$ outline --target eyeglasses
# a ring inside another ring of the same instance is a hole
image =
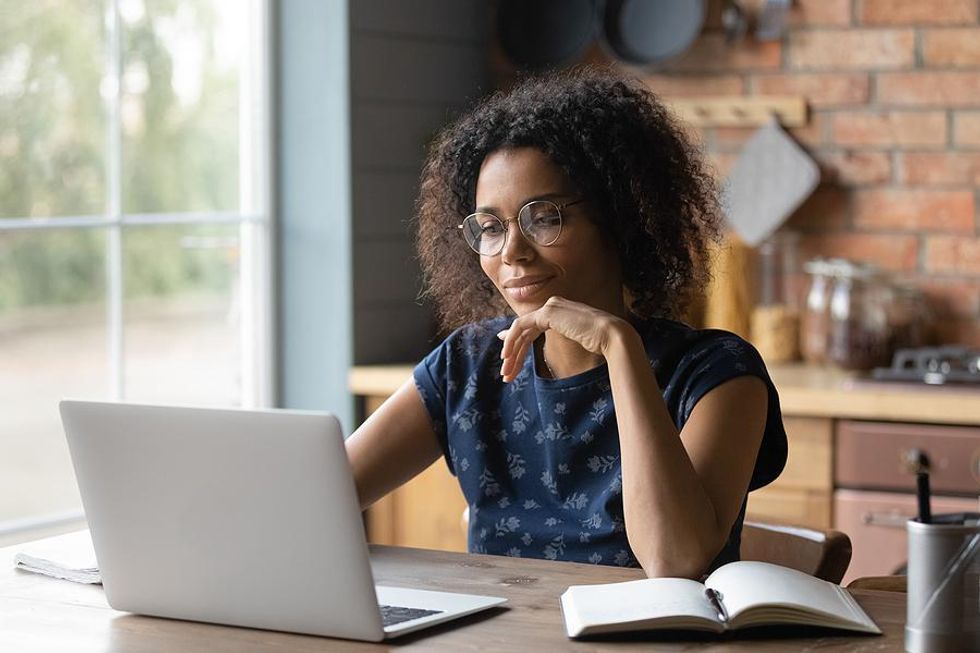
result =
[[[516,220],[521,232],[529,241],[542,246],[550,246],[557,241],[561,233],[563,221],[561,210],[565,208],[585,201],[584,198],[561,204],[546,200],[537,200],[529,202],[521,208],[516,218],[502,220],[491,213],[479,212],[467,216],[457,228],[461,230],[465,240],[472,250],[482,256],[496,256],[503,250],[509,223]]]

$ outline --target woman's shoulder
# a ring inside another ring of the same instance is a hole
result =
[[[699,328],[678,320],[660,317],[636,318],[631,319],[634,326],[644,339],[652,338],[675,347],[695,349],[728,343],[738,344],[751,347],[749,342],[737,334],[723,329],[713,328]]]
[[[712,367],[717,366],[730,367],[732,371],[754,373],[765,372],[765,367],[761,357],[753,345],[741,336],[726,330],[714,328],[696,328],[682,322],[665,318],[652,318],[634,323],[643,339],[652,363],[663,370],[680,371],[705,366]]]

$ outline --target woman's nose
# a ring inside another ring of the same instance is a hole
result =
[[[508,225],[505,235],[504,247],[501,251],[501,257],[504,263],[511,264],[518,261],[526,260],[532,257],[535,251],[533,246],[525,236],[519,227],[516,220]]]

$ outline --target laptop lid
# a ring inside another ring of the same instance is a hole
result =
[[[338,419],[326,413],[173,407],[64,400],[59,406],[108,601],[114,609],[159,616],[375,641],[384,637],[366,546],[360,510]]]

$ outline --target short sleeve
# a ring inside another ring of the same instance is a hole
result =
[[[451,472],[455,475],[451,458],[448,452],[447,429],[447,394],[449,379],[451,340],[448,338],[432,351],[414,368],[413,379],[424,406],[431,420],[432,426]]]
[[[766,385],[768,397],[767,419],[749,489],[754,490],[769,484],[779,476],[785,464],[787,455],[787,442],[780,409],[778,394],[760,355],[750,343],[732,333],[716,330],[701,331],[704,337],[698,339],[680,362],[678,373],[683,382],[678,418],[681,424],[685,423],[699,400],[716,387],[732,379],[743,376],[753,376],[762,380]]]

